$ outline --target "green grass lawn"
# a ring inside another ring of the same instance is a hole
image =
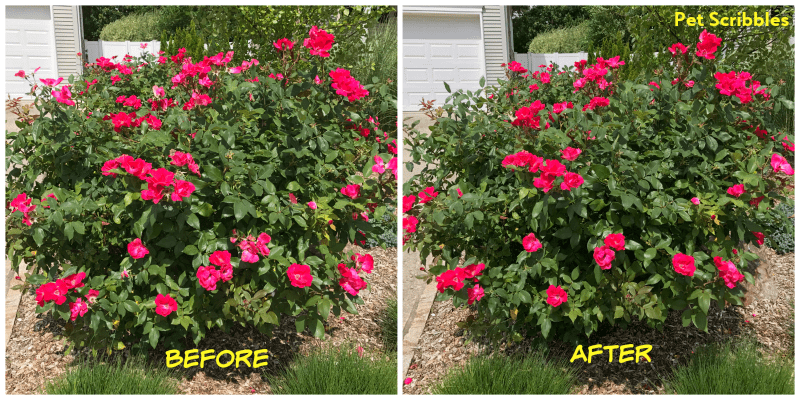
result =
[[[81,359],[62,376],[55,380],[47,383],[45,390],[47,394],[178,394],[178,381],[165,366],[149,366],[143,357],[131,357],[123,364],[118,357],[116,361],[105,361]]]
[[[265,375],[274,394],[397,394],[397,369],[396,354],[379,354],[366,352],[361,358],[356,351],[356,345],[350,344],[345,344],[338,347],[328,347],[317,351],[308,356],[300,356],[291,363],[289,367],[277,376]]]
[[[471,359],[465,366],[451,370],[433,391],[434,394],[569,394],[576,381],[575,371],[565,362],[558,364],[552,364],[544,360],[544,356],[538,351],[527,357],[509,357],[496,354],[488,357],[482,356]]]

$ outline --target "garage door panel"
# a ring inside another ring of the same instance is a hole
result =
[[[479,90],[479,81],[484,69],[483,60],[483,43],[480,36],[480,24],[478,16],[440,15],[413,15],[408,19],[404,19],[404,54],[403,58],[404,68],[403,110],[417,111],[421,100],[436,100],[436,105],[442,105],[449,94],[446,90],[443,82],[447,82],[452,91],[461,90]]]
[[[44,78],[55,78],[55,50],[52,22],[49,6],[6,6],[5,32],[6,68],[6,92],[13,97],[18,97],[29,92],[30,88],[24,80],[13,75],[20,70],[30,73],[37,68],[41,68],[36,74],[37,80]]]
[[[424,68],[422,69],[411,69],[405,68],[405,81],[408,83],[426,83],[430,81],[430,77],[429,70]]]

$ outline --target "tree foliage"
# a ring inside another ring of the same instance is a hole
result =
[[[589,15],[586,7],[582,6],[513,6],[512,24],[513,28],[514,51],[518,53],[524,53],[528,51],[528,47],[532,39],[543,33],[562,28],[566,28],[575,26],[588,19]]]

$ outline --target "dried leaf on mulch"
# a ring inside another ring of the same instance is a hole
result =
[[[212,362],[201,369],[197,366],[176,371],[181,378],[179,389],[182,394],[232,394],[271,393],[269,386],[262,376],[263,372],[274,373],[285,366],[300,353],[306,355],[319,346],[339,346],[346,342],[363,347],[367,356],[382,351],[383,345],[380,336],[379,320],[388,301],[397,296],[397,271],[396,248],[373,248],[368,250],[357,246],[349,245],[344,250],[371,254],[374,259],[374,271],[365,277],[370,286],[361,293],[365,305],[357,305],[358,315],[342,314],[343,318],[331,315],[326,322],[326,333],[324,341],[304,333],[297,333],[293,317],[282,317],[279,326],[273,330],[271,339],[250,326],[235,325],[228,334],[219,329],[212,330],[196,347],[189,341],[188,349],[196,348],[200,351],[214,349],[217,353],[227,349],[231,351],[269,349],[268,366],[255,370],[242,363],[239,368],[230,367],[223,369]],[[63,374],[78,352],[65,356],[66,342],[58,336],[63,329],[63,324],[50,318],[35,314],[35,298],[26,293],[22,298],[14,328],[6,352],[6,393],[11,394],[28,394],[41,393],[44,383]],[[151,361],[164,364],[166,351],[159,346],[150,356]]]
[[[755,337],[763,347],[762,352],[769,357],[786,357],[794,352],[794,339],[789,333],[794,324],[794,254],[777,255],[771,248],[749,248],[761,258],[750,267],[754,269],[755,285],[743,285],[747,291],[744,306],[729,306],[722,311],[713,306],[709,309],[708,334],[692,326],[682,327],[679,311],[670,311],[662,331],[647,327],[646,323],[634,322],[625,329],[611,327],[592,336],[589,344],[615,345],[630,344],[636,345],[649,344],[654,348],[649,352],[653,362],[629,362],[622,364],[618,363],[619,351],[615,352],[615,362],[609,364],[607,352],[587,364],[579,360],[571,364],[577,368],[579,383],[574,394],[645,394],[664,393],[663,379],[669,376],[673,367],[686,363],[694,350],[701,345],[725,341],[738,336]],[[450,302],[436,302],[433,306],[412,362],[416,367],[405,374],[413,379],[412,383],[404,386],[404,394],[428,394],[452,367],[464,365],[472,356],[500,351],[509,354],[530,352],[534,349],[529,339],[519,343],[501,343],[496,347],[481,338],[468,339],[466,333],[455,324],[477,314],[468,308],[455,309]],[[569,361],[576,348],[559,341],[552,341],[549,345],[548,359]]]

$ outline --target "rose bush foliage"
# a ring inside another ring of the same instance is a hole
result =
[[[27,284],[37,288],[38,312],[49,312],[67,321],[67,335],[79,344],[118,349],[128,345],[182,347],[187,336],[197,343],[214,326],[227,330],[235,323],[251,324],[266,333],[286,315],[297,316],[296,327],[321,337],[329,313],[356,312],[355,305],[363,303],[358,294],[372,269],[372,256],[343,252],[346,243],[363,243],[367,236],[379,234],[366,220],[381,217],[396,199],[396,120],[378,121],[371,116],[397,107],[384,82],[361,82],[320,56],[334,40],[275,45],[281,61],[268,66],[253,59],[233,66],[230,53],[192,61],[181,52],[115,60],[99,59],[80,77],[72,76],[57,90],[58,80],[36,80],[32,72],[17,74],[31,82],[39,117],[24,116],[17,122],[20,132],[7,132],[7,244],[9,260],[16,271],[24,261],[28,266]],[[341,194],[345,187],[358,187],[356,195]],[[314,68],[296,71],[295,65],[310,65]],[[375,164],[384,165],[380,173],[372,173]],[[315,35],[325,35],[313,26]]]
[[[774,84],[769,77],[756,77],[717,63],[713,57],[719,44],[715,35],[704,32],[697,43],[672,46],[673,60],[640,83],[617,80],[625,61],[617,58],[582,61],[563,69],[550,65],[531,72],[514,61],[508,65],[507,79],[473,93],[460,91],[449,96],[429,134],[405,127],[413,163],[429,164],[404,187],[403,227],[405,248],[419,251],[424,264],[428,255],[435,256],[424,277],[439,282],[440,300],[452,298],[455,305],[476,304],[479,317],[468,324],[474,331],[519,339],[525,335],[579,341],[605,323],[626,325],[636,318],[658,328],[670,310],[680,310],[683,324],[707,330],[707,314],[712,300],[720,305],[741,303],[743,279],[753,282],[746,263],[757,257],[742,244],[762,245],[767,212],[792,187],[794,139],[790,132],[778,132],[771,114],[792,104],[780,92],[793,89]]]

